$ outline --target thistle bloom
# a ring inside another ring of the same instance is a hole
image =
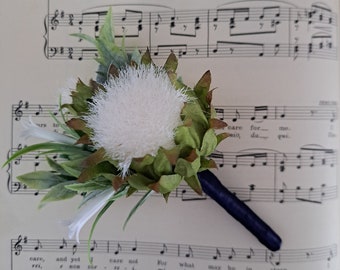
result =
[[[114,191],[112,188],[108,188],[108,189],[101,191],[93,197],[90,199],[83,205],[81,207],[76,214],[72,221],[68,224],[69,234],[69,238],[72,239],[75,237],[76,240],[79,244],[79,235],[80,231],[87,221],[95,215],[107,202],[110,197],[114,195]]]
[[[175,130],[181,123],[180,114],[184,104],[188,99],[183,90],[179,90],[175,89],[164,70],[153,66],[140,65],[138,68],[128,67],[120,71],[119,77],[109,79],[105,86],[106,91],[99,92],[93,99],[93,104],[90,109],[90,113],[85,118],[89,126],[93,131],[92,140],[98,148],[103,147],[111,158],[119,161],[119,166],[124,176],[127,172],[133,157],[136,158],[142,157],[148,154],[155,155],[160,147],[168,149],[174,146],[174,134]]]

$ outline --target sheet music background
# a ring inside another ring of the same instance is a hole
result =
[[[123,219],[137,200],[138,196],[117,203],[101,221],[95,234],[92,253],[94,265],[102,269],[277,269],[337,269],[338,227],[337,163],[338,147],[338,66],[337,43],[338,7],[336,1],[327,1],[321,4],[310,1],[304,1],[295,6],[288,2],[266,1],[240,2],[215,1],[208,4],[200,1],[195,10],[189,1],[158,2],[158,6],[138,5],[116,5],[115,25],[116,35],[126,33],[126,42],[131,48],[138,45],[144,50],[148,45],[157,63],[163,63],[168,52],[173,49],[180,59],[179,73],[192,86],[208,68],[213,73],[214,100],[218,113],[229,125],[226,130],[231,135],[213,156],[219,165],[217,173],[221,180],[244,200],[279,232],[284,241],[281,252],[270,253],[207,197],[199,199],[184,186],[180,187],[167,204],[159,197],[155,196],[135,215],[125,231],[121,231]],[[12,152],[28,143],[20,139],[21,122],[31,118],[38,124],[50,129],[56,128],[48,118],[48,112],[55,112],[57,92],[71,76],[79,76],[85,81],[94,76],[96,65],[91,59],[96,53],[89,45],[68,35],[80,31],[95,35],[109,2],[51,1],[47,3],[2,3],[1,9],[10,11],[0,16],[3,34],[10,39],[1,45],[3,84],[3,91],[6,95],[0,107],[3,140],[1,140],[2,160],[6,159],[8,151]],[[3,182],[0,199],[1,228],[8,228],[1,232],[1,247],[2,261],[6,269],[57,268],[88,267],[85,242],[89,226],[82,232],[82,241],[79,245],[67,239],[66,230],[58,221],[72,217],[79,201],[57,203],[37,212],[36,207],[41,195],[18,184],[14,176],[30,170],[43,168],[44,159],[38,155],[24,157],[1,171]],[[18,17],[25,22],[25,26],[19,23]]]

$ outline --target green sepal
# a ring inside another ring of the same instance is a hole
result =
[[[152,61],[149,49],[147,48],[146,52],[142,55],[141,60],[141,64],[148,66],[150,65],[154,65],[153,61]]]
[[[178,66],[178,62],[177,58],[173,52],[171,52],[166,61],[163,67],[164,67],[164,68],[167,72],[171,71],[169,72],[176,72],[176,70]]]
[[[215,149],[217,145],[217,138],[213,129],[208,129],[203,138],[202,145],[200,152],[201,156],[207,156],[211,154]]]
[[[200,157],[196,152],[196,150],[194,150],[194,152],[195,156],[190,160],[179,158],[176,164],[176,166],[174,170],[174,172],[184,177],[188,177],[187,178],[197,174],[198,171],[201,165],[200,161]],[[193,154],[189,155],[192,156],[192,155]]]
[[[176,129],[175,136],[175,143],[180,146],[181,149],[188,148],[188,147],[192,149],[195,148],[199,148],[201,143],[200,137],[199,136],[193,127],[181,126],[180,126]]]
[[[182,82],[178,77],[176,73],[177,72],[171,71],[173,70],[168,70],[167,73],[168,76],[170,81],[175,88],[178,89],[183,89],[187,95],[188,96],[194,97],[194,95],[191,95],[189,90],[189,87]]]
[[[189,177],[185,177],[184,179],[189,186],[197,193],[200,195],[202,195],[202,188],[199,180],[197,176],[197,174],[195,174]]]
[[[208,100],[207,99],[207,95],[210,89],[211,79],[211,75],[210,71],[205,72],[205,73],[194,87],[194,90],[201,106],[202,106],[202,109],[205,110],[209,108]]]
[[[141,174],[137,173],[135,174],[133,174],[127,177],[127,182],[128,180],[129,185],[137,190],[150,190],[149,185],[155,183],[155,181]]]
[[[221,133],[217,135],[216,134],[217,140],[217,145],[221,143],[220,142],[227,138],[228,136],[229,138],[229,134],[227,133]]]
[[[104,161],[94,166],[85,168],[81,173],[77,180],[78,182],[82,183],[90,180],[91,179],[95,178],[103,174],[109,173],[118,174],[116,167],[109,162],[108,161]]]
[[[204,157],[201,157],[201,165],[199,171],[203,171],[207,169],[216,169],[217,167],[216,162],[212,159],[208,159]]]
[[[56,185],[54,185],[42,199],[40,202],[39,207],[40,208],[44,206],[45,204],[49,202],[62,200],[69,199],[73,197],[77,194],[77,192],[66,188],[67,187],[64,186],[69,185],[70,181],[68,181],[66,182],[60,183]]]
[[[165,153],[162,148],[160,148],[154,160],[153,164],[153,168],[156,174],[159,176],[166,174],[171,174],[172,172],[172,166],[168,157]]]
[[[197,100],[192,100],[194,101],[189,101],[189,102],[185,104],[182,110],[181,115],[183,116],[183,120],[187,119],[187,118],[191,119],[199,125],[201,126],[201,129],[206,129],[209,127],[209,123],[208,122],[207,117],[202,110],[202,109],[198,103]]]
[[[150,185],[149,186],[151,189],[159,193],[164,194],[168,193],[172,191],[176,188],[177,188],[180,183],[182,180],[182,176],[178,174],[173,174],[171,175],[162,175],[159,180],[159,181]]]
[[[170,192],[162,194],[164,199],[165,199],[166,202],[168,202],[168,199],[171,193],[172,192]]]
[[[88,112],[88,100],[91,99],[94,93],[92,88],[83,83],[79,78],[78,81],[76,85],[76,90],[71,92],[72,102],[72,107],[77,113],[77,115],[83,115]]]
[[[17,176],[18,180],[26,185],[30,188],[39,190],[46,189],[59,184],[68,180],[64,178],[63,177],[51,172],[47,171],[36,171]]]
[[[151,178],[157,179],[157,176],[154,170],[153,169],[153,163],[155,159],[155,157],[148,154],[149,155],[146,155],[142,158],[136,158],[132,159],[132,161],[130,167],[133,171],[140,173]]]

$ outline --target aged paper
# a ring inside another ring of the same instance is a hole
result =
[[[220,167],[214,171],[224,184],[274,228],[283,239],[282,249],[277,252],[268,251],[244,228],[208,197],[200,197],[185,186],[179,187],[166,204],[160,196],[154,196],[135,214],[126,229],[122,230],[123,223],[128,213],[140,197],[136,196],[116,202],[99,223],[93,238],[90,265],[87,256],[87,238],[91,223],[82,230],[80,244],[69,239],[63,221],[71,219],[81,199],[50,204],[38,211],[37,206],[43,194],[26,188],[16,180],[16,176],[25,172],[44,169],[44,157],[37,155],[23,156],[1,170],[2,185],[0,198],[1,264],[4,269],[187,269],[262,269],[338,269],[339,223],[337,170],[338,150],[339,59],[338,52],[338,1],[330,0],[321,2],[305,1],[294,2],[270,1],[101,1],[60,0],[15,2],[1,3],[0,14],[2,40],[0,44],[2,84],[1,115],[1,164],[13,152],[31,142],[20,139],[22,123],[31,117],[35,123],[48,129],[58,131],[58,127],[49,117],[49,113],[56,113],[59,90],[68,86],[70,80],[79,77],[85,82],[95,77],[96,62],[92,60],[97,52],[86,41],[70,36],[71,33],[84,33],[96,36],[108,8],[112,5],[117,42],[125,35],[128,48],[149,49],[156,63],[162,64],[171,50],[179,57],[179,73],[187,84],[193,86],[207,69],[211,71],[215,90],[213,102],[219,117],[228,123],[226,130],[231,135],[212,156]]]

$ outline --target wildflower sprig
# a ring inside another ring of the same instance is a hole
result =
[[[259,239],[259,241],[272,251],[278,250],[281,245],[281,238],[245,204],[226,188],[209,169],[216,168],[216,164],[210,157],[220,142],[227,138],[227,133],[216,131],[226,127],[226,123],[219,119],[212,104],[211,75],[208,70],[192,88],[187,85],[177,76],[178,59],[171,52],[163,66],[156,66],[148,50],[142,55],[137,49],[131,53],[125,50],[124,43],[119,47],[115,42],[112,27],[112,14],[110,9],[97,39],[83,34],[73,34],[94,44],[98,51],[97,60],[99,64],[96,80],[91,80],[88,85],[79,79],[75,88],[70,92],[71,102],[60,104],[61,120],[51,116],[63,130],[65,135],[52,132],[40,128],[31,121],[24,125],[23,137],[35,136],[48,141],[25,147],[12,155],[5,165],[26,153],[38,151],[45,156],[50,170],[30,172],[18,177],[21,182],[34,189],[49,190],[41,200],[40,207],[51,201],[68,199],[80,194],[84,197],[79,209],[74,218],[68,222],[69,237],[79,239],[80,229],[97,213],[90,231],[88,242],[88,250],[90,256],[90,242],[96,225],[102,216],[116,200],[139,192],[144,194],[127,216],[124,227],[140,206],[155,192],[161,194],[167,201],[171,192],[175,190],[183,180],[198,194],[204,192],[215,201]],[[56,160],[49,158],[49,154],[58,154],[60,159]]]
[[[216,167],[215,162],[209,157],[221,141],[227,137],[226,133],[217,134],[216,130],[227,126],[224,122],[218,119],[212,104],[211,75],[208,70],[192,88],[182,82],[176,73],[178,61],[175,55],[171,52],[163,66],[156,66],[148,50],[142,55],[137,49],[131,53],[126,51],[124,45],[118,46],[115,41],[112,29],[112,14],[110,9],[97,39],[81,34],[75,35],[94,44],[98,51],[97,60],[99,64],[96,80],[91,80],[88,85],[79,79],[71,94],[72,102],[60,105],[62,120],[55,119],[63,128],[66,135],[50,136],[51,141],[31,145],[13,154],[7,163],[29,152],[39,151],[43,154],[59,154],[61,160],[56,160],[46,157],[50,170],[30,172],[18,177],[21,182],[34,189],[48,189],[47,194],[42,198],[40,206],[52,201],[68,199],[78,194],[83,194],[83,202],[75,219],[69,223],[70,235],[78,237],[81,227],[95,214],[99,212],[90,233],[90,238],[99,219],[115,200],[141,191],[145,194],[131,211],[124,225],[152,193],[160,193],[167,201],[171,192],[184,180],[197,194],[202,194],[202,188],[198,176],[199,172]],[[29,130],[33,128],[32,124],[26,127],[26,137],[34,135]],[[39,131],[34,134],[39,137]]]

